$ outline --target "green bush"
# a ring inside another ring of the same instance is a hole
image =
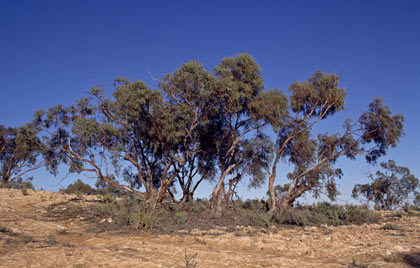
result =
[[[94,206],[92,210],[94,217],[110,218],[112,219],[111,224],[116,227],[129,227],[137,229],[142,229],[151,230],[153,226],[156,221],[155,217],[152,211],[148,208],[146,203],[134,197],[128,196],[118,200],[114,197],[103,204]]]
[[[282,210],[274,212],[270,220],[276,225],[285,224],[302,226],[309,225],[313,225],[313,219],[311,219],[311,213],[306,209],[287,208]]]
[[[179,211],[175,213],[175,224],[179,225],[184,224],[187,222],[188,216],[187,212],[185,211]]]
[[[347,222],[350,224],[355,224],[374,223],[378,223],[380,219],[380,214],[375,211],[370,210],[365,206],[346,205],[345,207],[348,214],[348,217]]]
[[[0,183],[0,186],[3,188],[18,189],[22,190],[22,192],[25,196],[26,194],[26,190],[30,189],[31,190],[35,190],[35,189],[31,181],[33,179],[31,178],[30,178],[24,181],[22,178],[18,178],[17,180],[8,182],[5,184]]]
[[[242,202],[234,202],[232,208],[225,211],[222,218],[216,218],[211,215],[211,209],[205,202],[195,201],[184,204],[180,207],[175,204],[168,204],[159,208],[151,209],[147,203],[138,198],[130,196],[119,198],[113,196],[107,202],[102,204],[93,206],[91,213],[96,222],[98,217],[105,220],[103,227],[108,226],[114,228],[126,228],[152,230],[173,232],[173,231],[194,226],[197,228],[210,228],[214,225],[223,226],[249,226],[266,228],[275,225],[319,226],[325,224],[334,226],[339,225],[373,223],[378,222],[380,218],[378,213],[362,206],[348,205],[344,206],[326,203],[321,203],[295,208],[278,209],[271,213],[267,212],[265,203],[260,201]],[[112,221],[108,219],[112,217]]]
[[[63,189],[60,190],[61,193],[72,194],[81,195],[79,194],[92,195],[97,194],[97,190],[93,188],[89,185],[84,183],[79,179],[73,183],[68,185],[67,188]]]
[[[240,203],[242,203],[242,208],[249,210],[256,211],[260,211],[264,212],[268,211],[269,207],[268,208],[268,203],[263,200],[259,200],[254,199],[250,200],[246,200],[245,204],[241,201]]]
[[[135,212],[130,215],[130,224],[135,226],[136,229],[144,229],[149,231],[152,230],[154,225],[156,221],[155,217],[153,213],[145,209],[140,207]]]
[[[346,221],[348,217],[347,211],[346,211],[344,207],[338,205],[334,205],[326,202],[321,202],[323,203],[319,203],[315,204],[310,208],[313,213],[319,215],[320,220],[319,224],[338,225],[343,225]]]
[[[240,213],[245,225],[248,226],[262,227],[266,227],[270,226],[270,214],[269,216],[266,212],[247,210],[243,209]]]
[[[378,213],[372,211],[365,207],[361,206],[349,205],[343,206],[331,204],[324,202],[318,203],[311,206],[306,206],[299,208],[289,208],[276,211],[272,216],[271,221],[276,224],[286,224],[303,226],[306,225],[320,225],[324,224],[337,226],[338,225],[374,223],[378,222],[380,218]]]

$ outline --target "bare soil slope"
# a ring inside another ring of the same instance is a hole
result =
[[[174,234],[152,234],[144,231],[134,232],[101,232],[95,231],[104,219],[98,219],[97,223],[89,222],[81,215],[68,216],[65,212],[79,206],[86,206],[100,199],[92,196],[77,198],[73,195],[66,195],[44,191],[27,191],[25,196],[22,191],[0,189],[0,267],[188,267],[185,263],[186,259],[201,268],[214,267],[402,267],[420,267],[420,216],[403,216],[397,217],[387,214],[383,214],[383,223],[370,225],[330,227],[285,227],[274,229],[258,229],[246,227],[236,227],[234,231],[223,229],[182,231]]]

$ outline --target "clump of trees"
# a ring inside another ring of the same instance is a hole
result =
[[[318,122],[329,118],[344,108],[346,92],[339,84],[339,76],[318,71],[306,81],[292,83],[288,95],[279,90],[265,90],[260,67],[248,53],[222,59],[213,72],[207,71],[202,64],[195,61],[187,62],[174,72],[160,79],[157,89],[151,89],[144,82],[118,78],[114,82],[114,91],[111,97],[106,96],[103,86],[96,86],[75,104],[67,107],[60,105],[35,112],[33,123],[15,132],[1,128],[2,138],[0,146],[3,180],[10,180],[10,173],[19,176],[25,166],[27,171],[42,163],[52,174],[57,174],[57,167],[62,164],[68,165],[70,173],[86,173],[102,182],[115,188],[141,197],[154,207],[166,200],[175,200],[174,192],[177,187],[182,191],[181,203],[192,201],[195,191],[203,180],[215,183],[211,195],[211,205],[217,215],[221,215],[235,196],[238,183],[246,180],[251,187],[259,187],[267,182],[268,186],[270,209],[286,208],[305,193],[319,194],[325,193],[333,200],[337,194],[336,179],[342,177],[342,170],[334,165],[341,156],[353,159],[363,154],[369,164],[386,154],[389,147],[395,147],[403,133],[403,115],[393,114],[380,98],[374,100],[357,120],[348,119],[344,122],[342,132],[315,135],[313,128]],[[295,168],[287,177],[289,183],[276,188],[275,181],[280,163],[285,163]],[[16,139],[23,132],[27,139],[20,150],[17,144],[10,150],[7,139]],[[12,156],[14,150],[22,153],[13,158],[4,155],[3,151]],[[6,165],[17,165],[11,173]],[[24,148],[30,148],[31,153],[26,156]],[[272,129],[276,135],[270,135]]]
[[[88,184],[84,183],[79,179],[78,179],[73,183],[68,185],[67,188],[63,189],[60,189],[61,194],[62,193],[71,194],[79,194],[92,195],[99,194],[99,191],[95,189]]]
[[[412,174],[408,168],[401,166],[397,166],[394,160],[390,160],[387,162],[383,162],[379,165],[386,171],[378,171],[374,174],[370,174],[369,177],[372,182],[365,184],[356,184],[353,189],[352,196],[355,198],[374,203],[374,208],[378,210],[392,210],[404,207],[403,206],[410,196],[414,201],[414,205],[420,205],[419,199],[420,193],[416,191],[420,181]]]

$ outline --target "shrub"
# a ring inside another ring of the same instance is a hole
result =
[[[20,237],[21,235],[20,233],[16,233],[14,232],[10,229],[6,227],[1,227],[0,225],[0,232],[5,234],[9,236]]]
[[[267,202],[263,200],[257,200],[254,199],[250,200],[246,200],[245,204],[241,201],[238,203],[242,204],[242,208],[249,210],[256,211],[268,211],[269,207]]]
[[[61,230],[57,230],[57,234],[61,235],[65,235],[69,233],[68,232],[66,229],[59,229]]]
[[[136,229],[144,229],[149,231],[152,230],[156,220],[152,212],[145,211],[141,209],[139,209],[139,210],[131,215],[130,222],[132,224],[134,224]]]
[[[395,225],[388,223],[386,224],[379,229],[383,230],[398,230],[398,229]]]
[[[346,210],[343,206],[335,205],[326,202],[322,202],[313,205],[312,208],[315,214],[320,214],[324,220],[321,224],[335,225],[333,226],[339,225],[343,225],[348,220],[349,216],[348,212]]]
[[[66,187],[68,188],[62,189],[60,191],[61,193],[72,194],[81,195],[79,194],[92,195],[97,194],[97,190],[96,190],[89,185],[84,183],[79,179],[77,181],[72,184],[70,184]]]
[[[22,178],[18,178],[17,180],[6,182],[8,183],[2,184],[0,182],[0,186],[4,188],[16,189],[20,189],[25,196],[26,190],[30,189],[31,190],[35,190],[35,189],[31,181],[33,179],[31,178],[30,178],[24,181]]]
[[[364,206],[346,205],[345,207],[348,214],[348,217],[347,222],[350,224],[358,224],[371,223],[375,223],[379,222],[380,218],[380,214],[376,212],[368,209],[368,207]]]
[[[33,242],[33,237],[31,236],[26,236],[23,238],[23,242],[26,244]]]
[[[111,203],[116,202],[117,199],[116,196],[115,196],[110,193],[104,193],[102,196],[102,202],[107,203]]]
[[[58,242],[52,235],[48,235],[47,238],[46,243],[49,245],[53,246],[58,244]]]
[[[179,211],[175,213],[175,224],[179,225],[184,224],[187,222],[188,216],[187,212],[185,211]]]
[[[241,216],[244,221],[245,225],[249,226],[262,227],[268,227],[270,224],[270,215],[265,212],[248,210],[242,210],[241,212]]]
[[[132,227],[138,229],[142,229],[151,230],[156,220],[154,216],[153,211],[150,211],[146,203],[136,198],[128,196],[118,200],[114,197],[103,204],[98,206],[94,206],[92,209],[94,217],[104,217],[102,218],[111,217],[112,219],[112,225],[120,227],[126,226],[127,227]]]
[[[305,209],[286,208],[280,211],[277,211],[272,215],[271,220],[274,223],[278,225],[281,224],[285,224],[296,225],[300,226],[311,225],[312,220],[310,219],[311,217],[309,210]]]
[[[187,254],[187,251],[185,251],[184,259],[185,265],[184,267],[187,268],[198,268],[198,264],[195,260],[197,256],[197,253],[192,256],[191,256]]]
[[[303,226],[306,225],[320,225],[324,224],[337,226],[338,225],[354,224],[373,223],[378,222],[380,218],[378,213],[370,210],[366,207],[361,206],[349,205],[343,206],[330,204],[325,202],[319,203],[310,206],[306,206],[298,208],[289,208],[277,211],[272,215],[271,221],[276,224],[287,224]]]

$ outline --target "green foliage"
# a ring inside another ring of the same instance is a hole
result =
[[[389,147],[395,147],[400,137],[405,134],[402,129],[404,119],[401,114],[393,115],[388,106],[384,105],[382,99],[375,99],[369,106],[367,111],[362,114],[357,122],[347,119],[344,124],[344,133],[320,134],[315,139],[312,127],[318,122],[327,118],[344,109],[344,102],[346,94],[345,89],[339,87],[339,77],[333,74],[326,74],[318,71],[307,81],[293,83],[288,90],[292,93],[289,99],[291,112],[281,119],[280,127],[274,126],[274,130],[278,133],[276,144],[276,154],[270,175],[269,190],[272,207],[276,200],[274,185],[277,164],[280,159],[284,159],[290,164],[294,166],[294,171],[288,174],[289,183],[287,190],[283,188],[279,202],[282,207],[290,205],[298,198],[307,192],[311,192],[317,198],[321,194],[325,194],[333,201],[338,193],[335,180],[343,175],[341,169],[333,167],[341,156],[351,159],[355,159],[357,155],[365,155],[368,163],[374,162],[381,156],[385,155]]]
[[[420,210],[420,191],[416,191],[414,194],[414,204],[417,208],[417,210]]]
[[[211,114],[211,120],[206,130],[205,152],[208,156],[209,163],[217,167],[220,174],[212,194],[212,205],[219,214],[223,206],[231,200],[234,195],[237,183],[245,178],[250,178],[250,187],[258,187],[265,178],[267,169],[272,157],[272,146],[271,142],[261,129],[268,124],[278,124],[276,116],[284,114],[287,102],[283,94],[276,90],[263,93],[264,86],[260,68],[253,58],[247,54],[240,54],[232,58],[226,58],[214,69],[217,84],[214,95],[217,99],[217,103]],[[222,201],[226,179],[229,178],[225,202]]]
[[[375,223],[379,221],[379,215],[365,207],[361,207],[352,205],[341,206],[323,202],[324,203],[319,203],[309,206],[298,208],[286,208],[272,214],[272,221],[277,224],[287,224],[303,226],[308,225],[320,225],[324,224],[337,226],[340,225],[354,224]]]
[[[179,230],[190,230],[191,228],[206,229],[222,226],[226,227],[228,231],[237,231],[233,226],[251,226],[261,228],[269,228],[273,226],[290,225],[305,226],[338,225],[357,224],[376,223],[380,220],[379,214],[364,207],[348,205],[342,206],[322,203],[296,208],[288,208],[267,213],[268,208],[266,202],[259,200],[249,200],[245,202],[237,202],[232,208],[225,211],[223,217],[219,219],[212,216],[210,207],[201,203],[193,204],[187,204],[181,207],[169,206],[154,210],[148,206],[146,202],[133,198],[124,197],[113,202],[93,205],[82,216],[98,225],[99,230],[110,229],[146,230],[151,232],[170,233]]]
[[[316,218],[314,219],[313,215],[311,214],[309,210],[305,209],[296,209],[289,207],[273,213],[271,220],[274,224],[279,225],[284,224],[302,226],[313,225],[317,225],[321,224],[321,221]]]
[[[345,207],[348,214],[347,220],[352,224],[376,223],[380,221],[380,216],[379,214],[374,212],[374,211],[369,210],[369,208],[364,206],[348,205],[345,206]]]
[[[1,125],[0,126],[0,187],[10,187],[14,188],[15,181],[20,179],[22,182],[22,176],[40,167],[41,163],[39,159],[40,155],[44,152],[44,147],[41,141],[37,136],[38,132],[32,123],[23,126],[14,128],[7,128]]]
[[[362,143],[374,142],[376,146],[368,151],[365,159],[369,162],[375,162],[379,156],[385,155],[388,147],[395,147],[401,136],[404,135],[403,128],[404,116],[401,114],[392,115],[392,113],[388,106],[383,104],[383,99],[377,97],[369,106],[368,111],[361,116],[359,120],[363,132],[362,139],[363,137]]]
[[[369,176],[372,182],[367,184],[356,184],[352,192],[352,195],[355,199],[361,196],[371,202],[374,202],[376,209],[393,210],[393,209],[402,208],[404,204],[412,194],[417,195],[416,189],[419,185],[419,181],[415,176],[411,174],[408,168],[401,166],[397,166],[394,160],[389,160],[388,162],[384,162],[380,164],[385,171],[386,172],[378,171],[374,174],[370,174]]]
[[[106,219],[110,219],[110,221],[106,221],[113,226],[121,228],[127,227],[135,229],[142,229],[150,231],[153,227],[156,221],[156,218],[153,211],[148,207],[146,203],[134,197],[124,197],[120,199],[115,199],[115,196],[112,201],[99,205],[93,207],[93,217],[101,217]]]
[[[180,225],[185,224],[187,222],[188,216],[188,215],[186,211],[177,211],[175,214],[175,224]]]
[[[275,196],[278,200],[279,199],[287,194],[288,190],[290,186],[290,183],[286,183],[288,184],[280,185],[276,185],[274,189],[275,189]]]
[[[19,189],[23,191],[25,191],[29,189],[31,190],[35,190],[35,189],[31,181],[33,179],[31,178],[25,181],[21,179],[23,178],[17,178],[16,180],[10,181],[9,182],[2,185],[4,188]]]
[[[238,114],[245,114],[248,110],[247,105],[261,93],[264,87],[260,68],[254,59],[249,55],[245,53],[237,55],[236,57],[230,57],[224,58],[214,71],[217,80],[216,96],[220,98],[220,105],[225,109],[227,113]]]
[[[241,210],[241,216],[244,220],[244,224],[247,226],[263,227],[265,228],[270,226],[270,215],[268,214],[264,211]]]
[[[322,116],[324,118],[337,112],[344,109],[344,101],[346,93],[344,88],[338,88],[339,78],[337,75],[327,75],[317,70],[314,75],[305,82],[295,82],[290,86],[289,90],[293,95],[290,97],[291,107],[294,113],[301,113],[305,116],[314,117]]]
[[[288,111],[288,101],[284,94],[279,89],[276,89],[264,92],[263,92],[256,97],[253,101],[249,103],[250,116],[255,120],[262,119],[269,123],[275,128],[279,127],[283,124],[282,119],[287,115]]]
[[[138,207],[130,217],[130,222],[131,224],[135,224],[135,228],[137,229],[141,229],[148,230],[148,231],[152,230],[154,225],[156,221],[155,217],[152,212],[151,212],[147,210],[143,207]]]
[[[379,215],[371,211],[366,207],[361,207],[353,205],[340,206],[338,205],[333,205],[329,203],[324,202],[322,203],[318,203],[315,205],[313,205],[311,209],[320,214],[327,217],[326,222],[324,223],[331,225],[355,224],[372,223],[376,223],[379,219]]]
[[[78,180],[73,183],[74,184],[69,184],[66,189],[61,189],[60,192],[68,194],[74,194],[78,195],[82,194],[89,195],[93,195],[98,193],[97,190],[93,189],[90,185],[83,183],[79,178]]]

